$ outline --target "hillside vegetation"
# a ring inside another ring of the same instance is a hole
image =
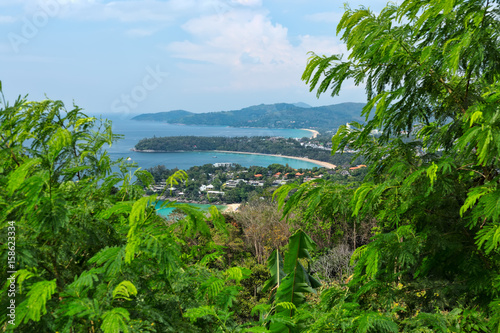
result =
[[[363,7],[353,10],[347,7],[337,28],[350,56],[311,54],[302,78],[317,93],[339,94],[343,83],[366,83],[368,102],[362,111],[368,122],[341,126],[332,139],[332,152],[351,150],[366,159],[366,174],[362,181],[337,182],[338,177],[285,183],[271,195],[261,192],[234,214],[222,215],[214,206],[206,214],[184,204],[166,200],[160,206],[178,209],[169,221],[155,213],[160,194],[147,196],[144,189],[156,184],[153,175],[123,161],[113,161],[104,148],[121,137],[113,133],[109,122],[86,116],[78,106],[68,110],[60,100],[32,102],[20,97],[12,105],[5,101],[0,84],[0,280],[0,325],[2,332],[127,332],[269,332],[273,333],[338,332],[361,333],[500,332],[500,1],[476,0],[404,0],[400,6],[392,3],[376,14]],[[184,170],[158,170],[166,188],[192,181]],[[375,129],[382,131],[380,137],[371,135]]]
[[[182,110],[178,110],[166,112],[142,114],[133,118],[134,120],[155,121],[170,123],[192,125],[230,126],[237,127],[293,128],[312,128],[330,130],[351,121],[361,121],[365,119],[360,116],[360,113],[365,104],[361,103],[345,103],[333,105],[317,107],[300,107],[293,104],[280,103],[278,104],[265,105],[263,104],[244,108],[240,110],[199,113],[194,113]]]

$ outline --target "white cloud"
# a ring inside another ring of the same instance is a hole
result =
[[[216,65],[231,73],[231,81],[217,83],[214,77],[214,85],[218,84],[221,91],[225,89],[237,90],[254,89],[276,89],[295,86],[304,86],[300,78],[308,58],[307,51],[313,51],[319,54],[342,53],[342,47],[333,37],[303,36],[298,36],[299,43],[295,46],[290,42],[287,28],[271,21],[264,11],[253,10],[234,10],[221,16],[205,16],[190,20],[182,28],[192,36],[189,40],[174,42],[167,45],[166,49],[173,57],[192,60]],[[182,68],[188,68],[190,64],[184,64]],[[219,89],[213,86],[209,89]]]

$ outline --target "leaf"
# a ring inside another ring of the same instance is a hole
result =
[[[97,303],[95,300],[93,301],[88,298],[84,298],[82,299],[79,298],[71,300],[70,302],[64,304],[60,310],[60,313],[64,316],[72,318],[75,317],[82,318],[86,317],[91,320],[95,320],[99,318],[99,308]]]
[[[358,189],[357,188],[351,202],[355,203],[354,209],[352,214],[354,216],[358,215],[360,211],[363,207],[367,205],[367,197],[376,187],[376,185],[370,182],[365,182],[367,183],[363,183]]]
[[[286,199],[291,191],[297,188],[298,186],[295,182],[290,184],[283,185],[273,192],[273,201],[277,199],[278,201],[278,209],[281,209],[285,205]]]
[[[255,315],[258,311],[259,312],[261,316],[262,315],[267,312],[271,309],[271,304],[257,304],[252,308],[251,315]]]
[[[276,308],[281,307],[288,310],[295,310],[297,309],[294,303],[288,302],[281,302],[276,304]]]
[[[183,314],[183,316],[188,318],[193,322],[200,318],[207,316],[216,316],[216,311],[215,311],[213,306],[202,306],[200,307],[187,309]]]
[[[216,230],[220,231],[227,236],[229,235],[229,232],[226,225],[224,216],[220,213],[216,206],[210,206],[208,210],[210,214],[211,220]]]
[[[235,286],[227,286],[217,294],[216,299],[216,303],[217,307],[223,311],[228,311],[229,309],[237,298],[239,291],[240,288]]]
[[[33,277],[37,277],[39,275],[27,269],[20,269],[22,270],[18,270],[16,274],[17,280],[17,285],[19,289],[19,293],[22,294],[22,288],[24,281],[25,281]]]
[[[286,274],[290,274],[296,269],[297,265],[299,259],[311,259],[309,252],[315,249],[316,245],[312,239],[304,232],[300,230],[290,237],[289,244],[289,249],[285,258],[284,263],[284,270]]]
[[[231,279],[236,281],[236,283],[238,283],[243,279],[250,277],[250,276],[252,272],[248,268],[242,267],[231,267],[224,272],[224,275],[226,275],[227,279]]]
[[[398,325],[388,318],[381,314],[372,312],[368,312],[361,315],[360,317],[356,318],[356,324],[358,325],[357,332],[365,333],[372,332],[380,332],[395,333],[399,332]]]
[[[305,300],[304,293],[313,293],[315,288],[319,287],[320,283],[313,278],[305,269],[298,259],[311,259],[308,251],[315,249],[315,243],[302,230],[298,230],[290,239],[289,245],[289,249],[285,257],[284,264],[284,271],[287,275],[282,279],[276,292],[275,303],[277,304],[284,303],[282,304],[292,303],[297,307],[304,303]],[[275,313],[273,317],[292,317],[295,309],[289,307],[281,306]],[[270,329],[278,332],[284,330],[283,324],[277,322],[271,324]]]
[[[283,259],[280,254],[276,248],[269,257],[267,261],[268,268],[270,272],[271,276],[266,282],[263,287],[263,293],[270,289],[274,289],[275,286],[279,286],[282,280],[286,275],[283,269]],[[276,294],[274,290],[272,294]]]
[[[113,291],[113,299],[120,299],[131,300],[130,296],[134,296],[137,295],[137,291],[136,287],[132,284],[132,282],[125,280],[115,287]]]
[[[104,333],[119,333],[121,332],[128,333],[129,331],[127,323],[130,319],[130,314],[126,309],[119,307],[105,312],[102,317],[103,321],[101,327]]]
[[[120,201],[115,204],[109,208],[100,212],[99,217],[103,219],[108,219],[115,214],[127,214],[131,212],[132,208],[132,203],[127,201]]]
[[[493,189],[487,186],[482,186],[474,188],[467,193],[467,198],[464,203],[460,209],[460,216],[463,217],[463,214],[468,210],[473,207],[480,198],[487,194],[492,192],[494,190]]]
[[[47,144],[49,149],[47,156],[49,160],[49,162],[54,163],[57,157],[63,149],[71,144],[71,136],[70,132],[66,129],[62,128],[58,128],[56,132],[51,137]]]
[[[426,172],[428,177],[429,177],[431,184],[431,189],[434,185],[434,183],[437,178],[437,174],[438,166],[434,163],[433,162],[431,166],[427,168]]]
[[[183,170],[177,170],[177,171],[166,179],[166,184],[168,184],[170,188],[174,186],[172,185],[178,185],[179,183],[180,182],[185,181],[183,182],[187,181],[188,177],[187,173]]]
[[[125,255],[125,262],[129,263],[133,260],[138,248],[140,243],[140,239],[137,234],[137,230],[144,222],[146,218],[146,214],[145,213],[150,201],[150,197],[142,197],[133,204],[129,218],[129,229],[127,237],[128,241],[126,246]]]
[[[29,320],[38,321],[41,319],[41,316],[47,313],[46,304],[52,297],[52,296],[56,291],[56,279],[49,281],[42,281],[34,283],[31,287],[27,295],[27,300],[20,305],[27,308],[26,316],[23,323],[27,323]]]
[[[7,187],[7,192],[9,196],[12,196],[14,193],[25,180],[28,173],[37,165],[41,163],[41,159],[37,158],[33,158],[25,162],[12,173],[9,175]]]
[[[78,278],[75,275],[75,280],[72,284],[71,282],[70,288],[75,288],[79,294],[83,289],[84,288],[93,288],[95,282],[99,281],[98,280],[98,270],[94,269],[90,269],[92,270],[82,272]]]
[[[94,257],[90,258],[89,261],[90,264],[94,263],[98,266],[103,265],[104,273],[109,277],[113,277],[117,275],[120,271],[122,267],[125,253],[125,248],[116,246],[114,247],[107,247],[98,252]]]

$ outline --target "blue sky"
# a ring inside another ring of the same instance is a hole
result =
[[[69,106],[74,102],[90,114],[118,114],[125,117],[140,113],[182,109],[195,112],[233,110],[256,104],[304,102],[314,106],[348,102],[365,102],[364,88],[346,84],[340,96],[333,98],[327,95],[317,99],[300,78],[306,64],[309,50],[321,54],[335,54],[347,52],[335,33],[336,26],[343,12],[344,1],[327,0],[151,0],[137,1],[71,0],[1,0],[0,5],[0,77],[5,95],[12,101],[18,95],[29,94],[29,100],[39,100],[44,98],[61,99]],[[352,8],[364,5],[379,12],[388,1],[371,0],[347,1]]]

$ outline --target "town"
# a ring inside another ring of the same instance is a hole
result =
[[[346,164],[333,169],[318,167],[311,169],[295,169],[286,165],[272,164],[267,167],[253,166],[247,168],[237,164],[229,163],[214,163],[193,167],[187,170],[188,180],[175,186],[170,186],[166,183],[166,179],[177,171],[177,169],[167,169],[161,165],[149,169],[155,180],[156,185],[151,185],[145,190],[150,194],[156,193],[161,195],[163,199],[172,198],[182,202],[188,202],[221,204],[242,203],[254,197],[268,197],[279,186],[293,182],[302,183],[317,179],[330,180],[342,183],[361,181],[366,173],[366,164],[352,165]]]

